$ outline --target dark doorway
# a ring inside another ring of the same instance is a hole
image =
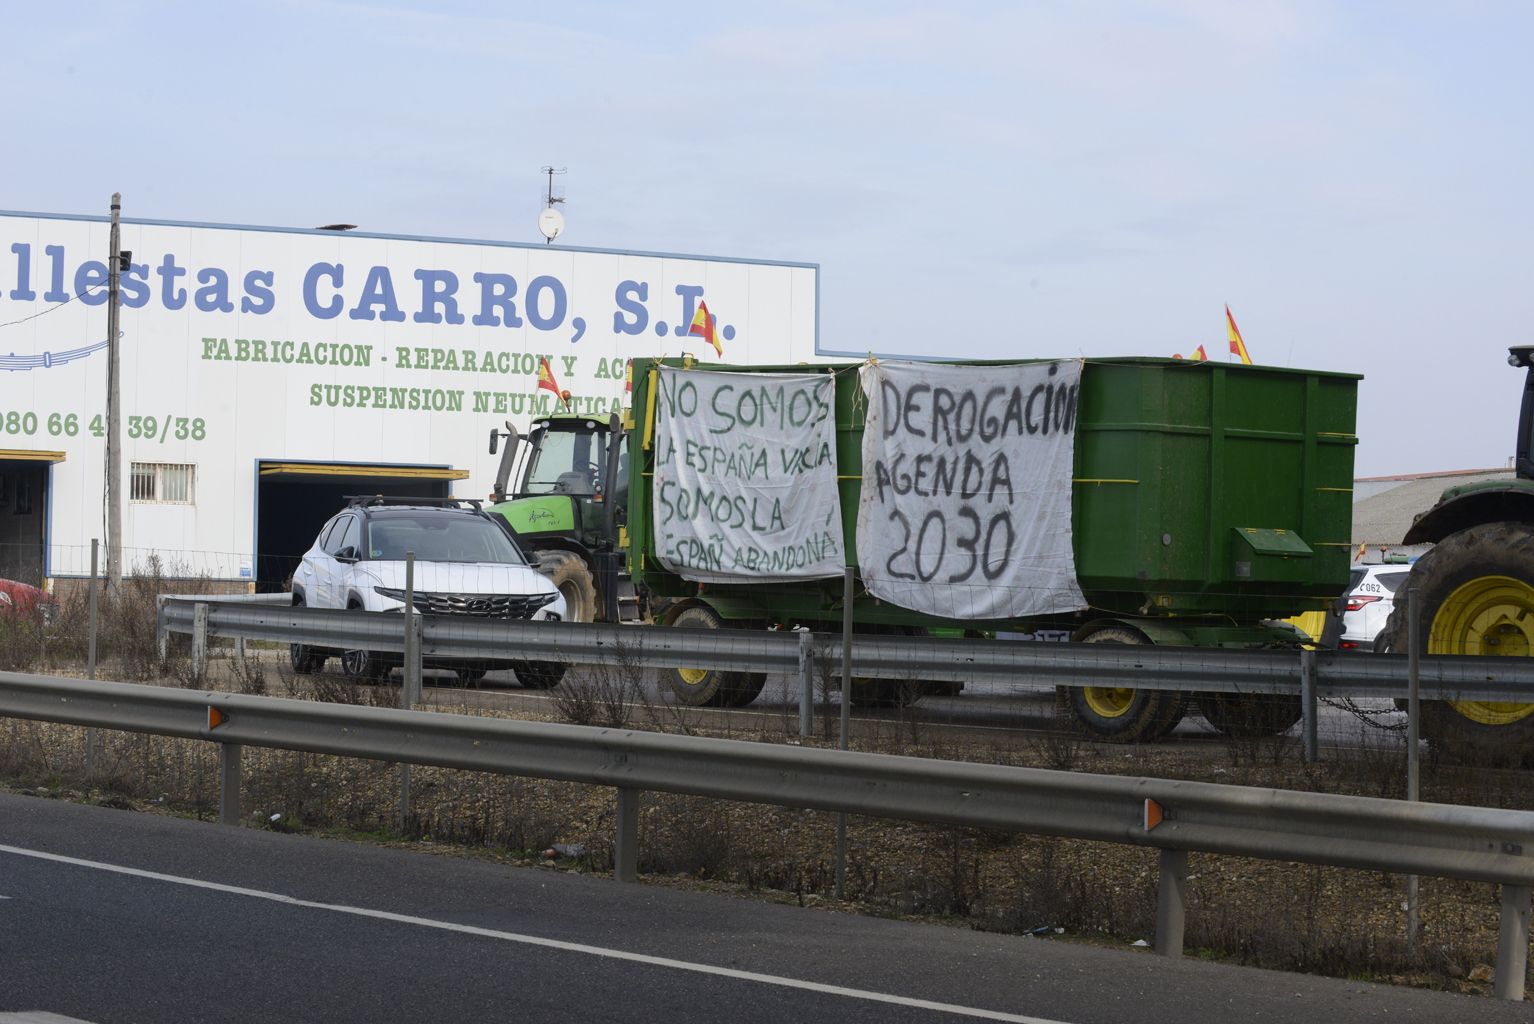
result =
[[[346,505],[348,495],[375,494],[405,497],[448,498],[452,481],[468,475],[460,471],[410,467],[352,467],[358,475],[343,475],[349,467],[316,465],[297,468],[292,464],[262,464],[258,478],[257,493],[256,580],[258,592],[275,592],[285,590],[297,565],[326,521]],[[397,476],[385,475],[392,469],[398,472]]]
[[[15,580],[37,586],[42,586],[44,573],[49,473],[51,462],[28,459],[0,459],[0,578]]]

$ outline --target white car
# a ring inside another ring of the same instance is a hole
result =
[[[406,553],[414,552],[414,607],[421,614],[557,621],[567,616],[565,601],[551,581],[531,566],[507,528],[473,503],[448,500],[441,504],[387,504],[377,498],[356,500],[325,524],[295,571],[292,584],[295,605],[396,613],[404,610]],[[289,645],[293,671],[307,674],[321,669],[329,656],[339,656],[344,674],[357,679],[380,679],[401,662],[400,655],[364,650],[335,651],[297,644]],[[513,668],[524,687],[547,688],[557,684],[564,672],[563,664],[508,659],[470,662],[430,659],[427,666],[452,668],[466,681],[475,681],[490,669]]]
[[[1354,567],[1349,588],[1344,596],[1343,631],[1338,643],[1338,649],[1372,651],[1378,636],[1385,627],[1392,612],[1394,596],[1398,588],[1407,578],[1411,569],[1410,565],[1392,564]]]

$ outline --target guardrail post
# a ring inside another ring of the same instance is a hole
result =
[[[164,666],[168,659],[170,630],[168,620],[167,603],[163,595],[157,598],[158,607],[157,616],[157,650],[160,668]]]
[[[798,653],[798,669],[800,685],[799,732],[800,738],[807,738],[813,735],[814,675],[812,652],[812,634],[807,627],[798,627],[799,648]]]
[[[87,679],[96,679],[97,663],[98,623],[98,559],[99,539],[91,538],[91,573],[88,591],[88,628]],[[88,777],[93,778],[96,770],[97,750],[99,743],[97,729],[88,727],[85,732],[85,769]],[[163,648],[167,635],[164,624],[163,603],[158,618],[159,642]]]
[[[206,673],[208,640],[207,633],[209,607],[207,603],[199,602],[194,607],[194,618],[192,652],[192,665],[194,678],[201,680]]]
[[[1182,955],[1184,941],[1188,855],[1186,850],[1164,848],[1159,851],[1158,892],[1153,952],[1163,956],[1178,957]]]
[[[1529,887],[1503,884],[1501,895],[1500,932],[1494,983],[1494,995],[1500,999],[1522,1001],[1524,997],[1530,927],[1529,917],[1531,896]]]
[[[219,823],[223,825],[239,825],[241,818],[241,775],[242,745],[237,743],[220,743],[219,750],[220,790],[219,807]]]
[[[1305,649],[1300,652],[1303,753],[1305,762],[1313,763],[1319,761],[1318,728],[1315,659],[1315,650]]]
[[[844,566],[842,658],[841,677],[839,750],[849,750],[850,713],[852,678],[852,641],[854,625],[854,567]],[[841,811],[837,816],[834,876],[834,892],[837,899],[845,899],[847,847],[847,812]]]
[[[402,670],[402,706],[406,709],[413,709],[422,699],[422,623],[414,604],[414,551],[407,551],[405,565],[405,630]]]
[[[420,621],[415,611],[414,598],[414,551],[407,551],[405,561],[405,585],[404,618],[405,628],[403,641],[401,693],[401,709],[413,710],[420,699]],[[411,765],[403,762],[398,768],[400,833],[408,830],[412,814],[411,783]]]
[[[614,877],[619,882],[636,882],[638,875],[638,838],[639,810],[642,791],[627,787],[617,787],[617,796]]]

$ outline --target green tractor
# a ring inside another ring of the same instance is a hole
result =
[[[553,581],[564,596],[570,621],[633,621],[642,618],[640,603],[623,569],[628,469],[627,437],[617,414],[608,419],[565,413],[537,418],[525,439],[508,420],[505,431],[491,430],[488,451],[501,456],[488,511],[502,517],[543,573]]]
[[[1534,345],[1510,348],[1509,364],[1526,369],[1517,440],[1514,478],[1466,484],[1448,489],[1431,509],[1418,516],[1402,541],[1406,544],[1433,543],[1433,547],[1414,563],[1407,581],[1400,589],[1385,634],[1387,650],[1408,651],[1409,588],[1415,588],[1418,618],[1416,636],[1419,653],[1527,657],[1534,654]],[[1534,760],[1534,703],[1467,700],[1423,703],[1422,732],[1437,752],[1453,759],[1489,765],[1517,766]]]

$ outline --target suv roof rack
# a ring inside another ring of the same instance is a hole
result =
[[[391,505],[436,505],[468,508],[478,511],[482,509],[482,500],[472,498],[440,498],[413,496],[394,496],[379,494],[369,495],[344,495],[348,508]]]

